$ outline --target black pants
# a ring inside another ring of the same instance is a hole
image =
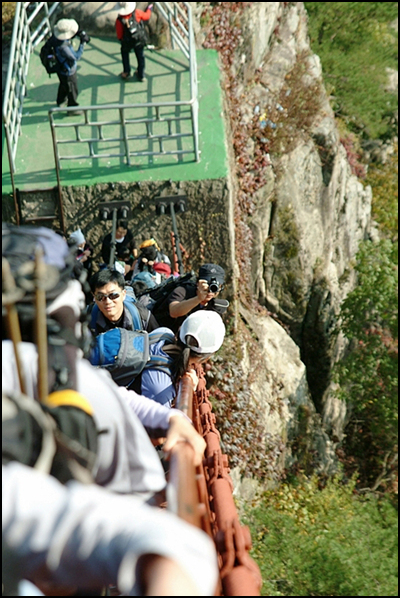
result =
[[[138,77],[139,79],[143,79],[145,72],[145,64],[144,47],[134,47],[129,48],[123,45],[121,48],[121,54],[123,65],[123,73],[130,73],[131,68],[130,65],[130,59],[129,55],[132,48],[137,58],[138,67],[137,65]]]
[[[60,105],[68,101],[68,106],[77,106],[78,104],[77,100],[78,92],[77,73],[75,72],[74,74],[68,76],[56,73],[60,82],[58,90],[57,99],[57,105]]]

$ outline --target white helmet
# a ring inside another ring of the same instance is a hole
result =
[[[223,343],[225,334],[225,326],[220,315],[214,311],[206,310],[201,310],[189,315],[184,321],[180,329],[179,334],[180,340],[186,345],[188,345],[187,338],[189,336],[193,337],[197,342],[199,346],[193,346],[190,344],[190,349],[199,354],[206,354],[213,353],[219,350]]]

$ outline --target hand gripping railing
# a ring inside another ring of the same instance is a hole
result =
[[[234,596],[259,596],[262,582],[259,569],[248,553],[251,547],[251,538],[248,528],[240,525],[232,493],[233,487],[229,472],[227,456],[222,454],[219,433],[215,426],[215,417],[213,413],[202,367],[198,365],[197,372],[199,379],[198,389],[195,393],[190,379],[185,377],[181,382],[178,393],[176,406],[187,414],[192,420],[197,431],[204,437],[206,444],[205,458],[195,477],[194,467],[189,465],[193,460],[192,449],[188,446],[183,452],[178,448],[172,453],[171,462],[168,503],[172,499],[173,506],[169,505],[179,516],[201,528],[214,539],[219,559],[221,586],[215,595]],[[196,479],[197,484],[192,483]]]

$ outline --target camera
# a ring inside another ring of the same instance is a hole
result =
[[[83,31],[78,31],[76,35],[80,38],[81,43],[89,43],[91,39],[89,35],[85,32],[87,31],[81,30]]]
[[[214,294],[216,294],[221,290],[222,286],[223,285],[220,285],[216,278],[212,278],[209,282],[209,291]]]

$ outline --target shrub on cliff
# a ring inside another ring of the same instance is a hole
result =
[[[375,496],[362,497],[355,495],[355,480],[343,485],[339,478],[331,479],[322,490],[317,477],[310,480],[304,478],[295,485],[283,484],[276,490],[265,493],[254,509],[242,518],[250,526],[253,544],[252,555],[260,566],[264,582],[262,592],[263,596],[398,596],[397,579],[398,564],[397,557],[397,511],[389,499],[378,500]]]
[[[350,342],[350,352],[336,367],[336,378],[340,385],[339,396],[349,403],[351,416],[344,443],[346,455],[351,455],[351,463],[347,459],[346,464],[358,469],[363,483],[375,489],[391,489],[397,478],[398,408],[398,245],[387,239],[377,244],[367,242],[361,245],[357,260],[358,286],[348,295],[341,308],[341,330]]]
[[[387,91],[388,81],[387,68],[397,70],[398,66],[397,34],[392,24],[398,16],[398,2],[304,2],[309,15],[309,29],[313,51],[320,56],[323,68],[325,84],[332,97],[334,109],[346,122],[350,129],[368,138],[392,138],[395,125],[393,117],[398,107],[397,93]]]

